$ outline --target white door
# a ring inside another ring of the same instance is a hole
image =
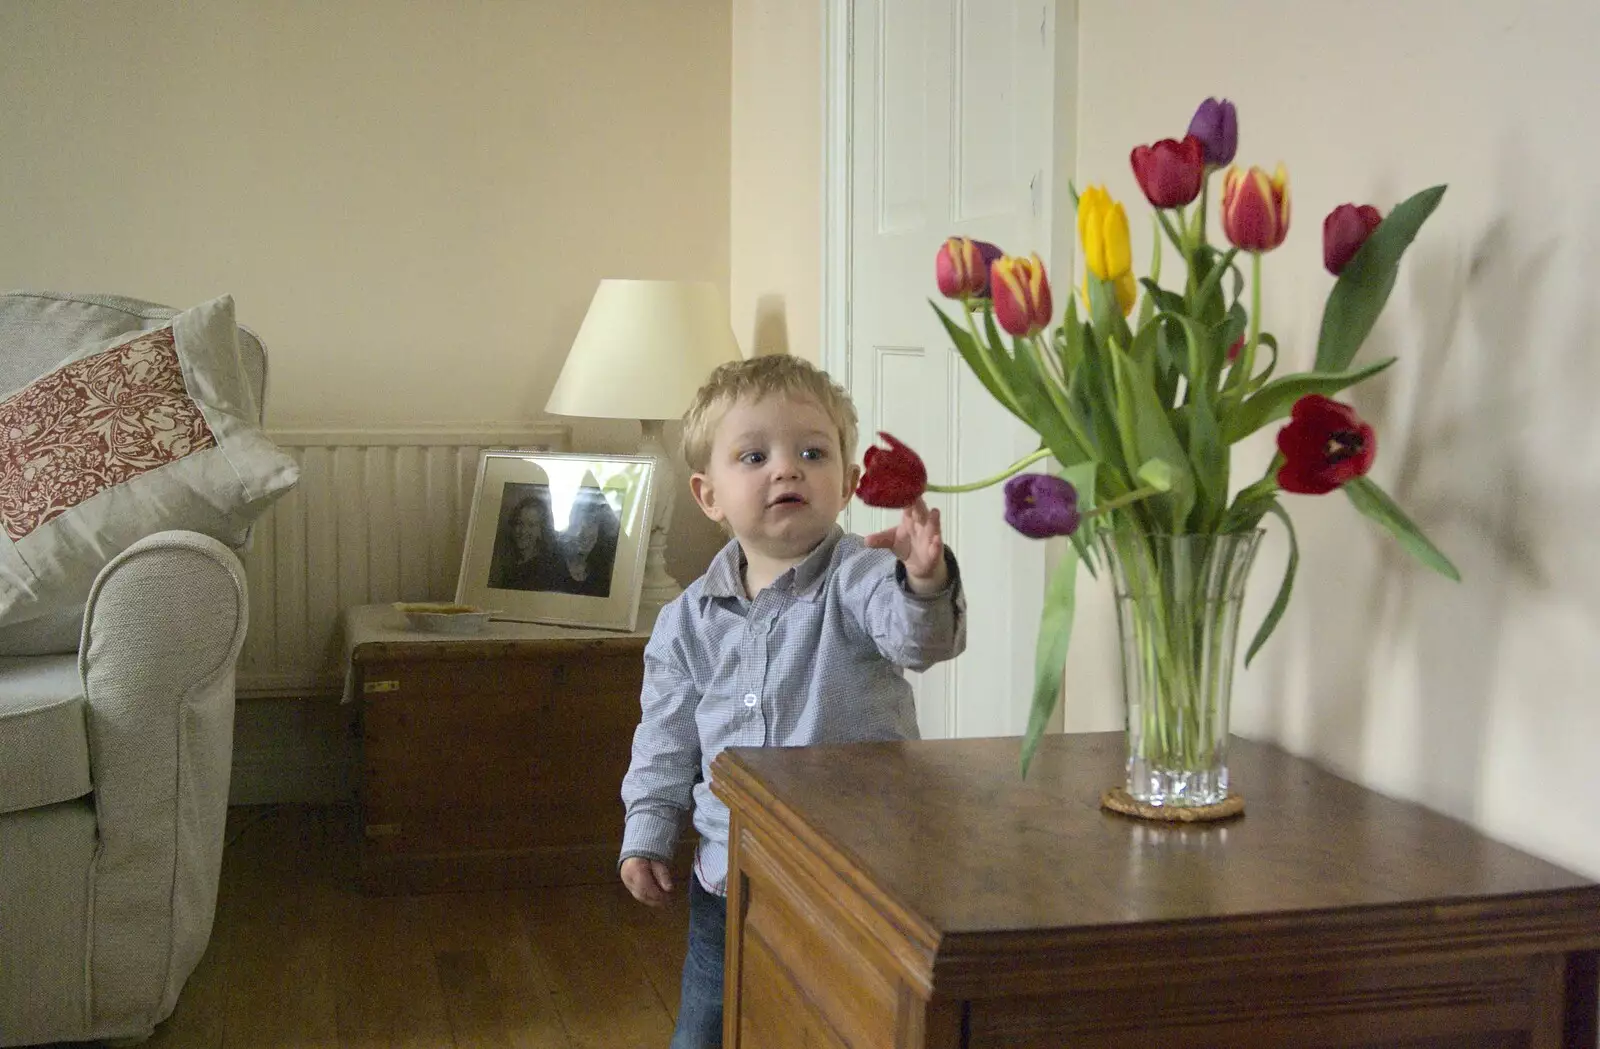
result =
[[[881,429],[908,443],[922,455],[934,482],[967,482],[992,475],[1037,446],[1037,436],[999,407],[967,369],[928,304],[939,297],[934,278],[935,251],[949,235],[992,241],[1011,254],[1038,252],[1049,261],[1049,166],[1052,162],[1054,3],[1046,0],[834,0],[834,53],[847,26],[847,71],[834,80],[830,111],[849,120],[830,163],[830,235],[846,230],[832,261],[846,263],[829,294],[846,296],[842,345],[829,344],[824,362],[851,390],[860,414],[864,447]],[[968,597],[969,649],[959,660],[912,676],[922,734],[928,738],[1020,734],[1025,729],[1031,692],[1032,656],[1044,585],[1045,546],[1020,536],[1003,523],[1001,487],[929,499],[941,509],[947,540],[959,558]],[[857,532],[886,527],[893,515],[854,503],[849,524]]]

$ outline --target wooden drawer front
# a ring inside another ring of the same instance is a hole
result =
[[[1531,1046],[1528,1035],[1549,985],[1550,968],[1508,958],[1428,966],[1377,966],[1283,975],[1218,970],[1210,982],[1186,982],[1085,990],[1054,996],[984,999],[970,1003],[970,1045],[975,1049],[1069,1049],[1144,1049],[1156,1043],[1167,1049],[1358,1047],[1365,1049],[1444,1049]]]
[[[742,839],[740,866],[746,878],[746,910],[743,927],[745,953],[741,965],[741,1013],[761,1015],[779,1003],[805,1003],[807,1020],[794,1019],[795,1026],[826,1033],[835,1040],[776,1042],[782,1045],[896,1046],[900,1007],[898,983],[868,939],[842,911],[838,900],[823,895],[806,877],[774,863],[756,835],[746,830]],[[765,1049],[769,1042],[761,1038],[742,1043],[748,1049]],[[788,1004],[781,1016],[790,1018]]]
[[[369,846],[390,852],[528,848],[614,841],[620,847],[622,813],[619,788],[630,758],[632,734],[638,720],[642,662],[638,651],[596,652],[582,660],[521,659],[474,663],[375,664],[366,668],[366,679],[395,681],[394,690],[368,694],[363,713],[364,765],[362,795]]]
[[[849,1043],[841,1040],[826,1020],[796,987],[791,973],[760,938],[746,939],[742,961],[742,1001],[739,1046],[743,1049],[849,1049]]]

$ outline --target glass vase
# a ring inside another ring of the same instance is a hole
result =
[[[1213,535],[1144,534],[1125,529],[1100,534],[1099,544],[1109,567],[1118,619],[1127,738],[1126,791],[1136,801],[1152,807],[1208,806],[1222,802],[1230,792],[1227,760],[1231,691],[1241,608],[1247,576],[1263,531]]]

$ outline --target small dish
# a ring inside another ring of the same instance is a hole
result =
[[[445,602],[417,602],[413,603],[397,602],[393,607],[404,615],[411,629],[426,632],[468,635],[482,633],[494,612],[474,606]]]

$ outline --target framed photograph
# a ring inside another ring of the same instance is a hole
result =
[[[492,610],[496,619],[632,631],[635,625],[648,545],[654,460],[647,456],[490,450],[481,454],[455,600]]]

